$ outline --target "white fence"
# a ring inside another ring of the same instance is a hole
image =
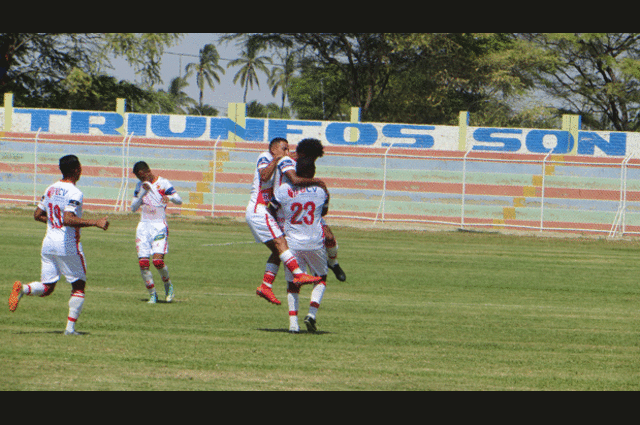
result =
[[[640,234],[640,162],[634,156],[606,158],[600,157],[485,153],[471,150],[466,152],[397,148],[358,148],[329,146],[317,163],[317,176],[325,180],[331,190],[331,206],[328,220],[333,218],[377,223],[389,222],[445,224],[466,229],[480,227],[549,231],[599,233],[610,237]],[[78,184],[85,194],[85,204],[89,208],[127,211],[136,181],[130,169],[136,161],[145,159],[158,174],[169,179],[181,194],[185,203],[180,207],[170,207],[169,213],[206,216],[242,216],[249,196],[256,158],[266,148],[265,144],[231,142],[223,140],[207,141],[94,136],[65,136],[34,133],[6,133],[0,140],[0,203],[33,205],[48,185],[59,177],[57,162],[62,155],[73,153],[79,156],[83,165],[83,177]]]

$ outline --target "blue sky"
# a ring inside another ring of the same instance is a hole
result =
[[[156,86],[157,89],[167,89],[171,79],[180,75],[180,70],[184,76],[184,68],[188,63],[198,61],[197,57],[187,55],[193,55],[197,56],[201,48],[206,44],[215,44],[221,57],[220,65],[225,69],[225,75],[220,74],[221,81],[215,88],[213,92],[206,86],[204,93],[204,103],[212,106],[220,111],[220,116],[226,115],[227,105],[232,102],[242,102],[244,90],[241,86],[233,83],[233,78],[239,68],[226,68],[229,61],[238,58],[241,49],[236,46],[235,42],[227,43],[219,43],[220,33],[190,33],[183,36],[178,44],[166,50],[162,59],[161,70],[162,84]],[[247,103],[256,100],[264,104],[272,102],[280,103],[280,92],[275,99],[271,94],[266,81],[266,76],[259,74],[260,88],[249,89],[247,96]],[[134,70],[122,59],[111,61],[115,69],[109,72],[119,80],[137,81]],[[186,90],[187,94],[197,101],[200,94],[195,82],[195,75],[189,79],[189,86]]]

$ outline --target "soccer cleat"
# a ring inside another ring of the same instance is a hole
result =
[[[313,333],[317,332],[316,322],[315,318],[309,315],[307,315],[304,320],[304,322],[307,328],[308,332]]]
[[[261,297],[274,304],[278,305],[282,304],[281,303],[276,297],[273,293],[271,288],[270,288],[265,285],[262,285],[256,289],[256,294]]]
[[[300,332],[300,329],[298,325],[297,324],[295,325],[290,325],[289,329],[289,333],[291,333],[296,334]]]
[[[64,335],[70,335],[77,336],[81,336],[82,334],[74,330],[75,331],[71,331],[65,330],[64,333]]]
[[[9,297],[9,301],[8,302],[10,311],[13,312],[15,311],[22,296],[22,286],[21,282],[17,281],[13,284],[12,290]]]
[[[295,275],[293,281],[293,283],[299,286],[307,284],[316,284],[318,283],[323,279],[320,277],[311,276],[307,274],[301,273],[302,274]]]
[[[153,304],[157,303],[157,295],[155,292],[152,296],[151,294],[149,301],[146,303]]]
[[[170,284],[166,292],[166,302],[169,303],[174,299],[174,289],[172,284]]]
[[[335,275],[338,280],[343,282],[346,280],[346,276],[344,272],[341,268],[339,264],[335,264],[334,266],[328,265],[329,268],[333,271]]]

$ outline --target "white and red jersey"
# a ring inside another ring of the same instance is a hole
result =
[[[80,240],[80,228],[64,226],[63,221],[64,212],[73,212],[77,217],[81,218],[83,207],[83,194],[73,183],[58,181],[47,188],[37,207],[46,212],[47,218],[47,231],[42,246],[42,253],[52,255],[65,256],[77,254],[82,251]]]
[[[182,203],[181,199],[172,185],[168,180],[162,177],[157,177],[155,181],[150,183],[151,189],[145,192],[142,186],[144,182],[140,181],[137,184],[134,193],[134,199],[131,205],[134,212],[139,208],[141,209],[141,222],[165,222],[166,218],[166,210],[167,204],[162,201],[162,195],[169,197],[174,203],[178,204]]]
[[[270,201],[273,195],[273,175],[268,181],[264,182],[261,180],[260,171],[268,166],[273,159],[273,155],[267,151],[259,155],[254,173],[252,187],[250,196],[250,200],[247,206],[247,211],[255,211],[257,205],[267,205]]]
[[[295,171],[295,163],[290,157],[286,156],[280,159],[271,178],[264,182],[260,179],[260,171],[267,167],[273,159],[273,155],[269,152],[263,152],[258,158],[254,175],[250,201],[247,208],[253,210],[257,204],[268,205],[273,197],[274,189],[280,186],[284,179],[289,182],[284,173],[291,168]]]
[[[274,191],[273,205],[284,213],[284,233],[290,248],[294,250],[313,250],[324,249],[324,236],[321,221],[322,210],[327,200],[327,194],[320,186],[311,186],[305,187],[293,186],[288,183],[284,183]]]
[[[274,190],[282,185],[286,183],[291,184],[292,183],[285,173],[290,170],[296,171],[296,161],[288,156],[283,156],[278,163],[275,171],[274,172]]]

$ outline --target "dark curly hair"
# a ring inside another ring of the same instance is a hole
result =
[[[305,138],[298,143],[296,147],[296,153],[300,156],[308,157],[314,160],[318,158],[323,156],[324,152],[322,143],[318,139],[310,138]]]

